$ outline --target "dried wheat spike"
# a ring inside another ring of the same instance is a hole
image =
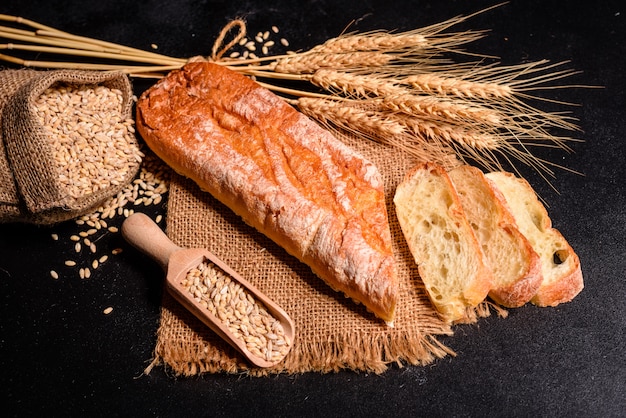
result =
[[[348,100],[313,98],[300,98],[291,102],[303,113],[315,120],[327,129],[337,133],[355,135],[387,145],[395,147],[421,161],[434,161],[449,168],[456,166],[459,162],[452,147],[440,141],[425,141],[422,136],[416,136],[413,131],[413,127],[406,124],[405,118],[399,117],[376,107],[372,104]]]
[[[372,51],[399,52],[409,54],[430,55],[442,52],[451,52],[461,45],[473,42],[485,36],[485,31],[468,31],[452,33],[443,33],[449,28],[467,19],[472,16],[459,16],[440,23],[409,31],[398,33],[380,30],[362,33],[347,33],[328,40],[322,44],[315,47],[310,51],[326,53],[331,53],[355,51]]]
[[[479,123],[494,126],[498,126],[502,123],[503,117],[499,112],[491,108],[485,107],[465,101],[456,101],[443,97],[415,94],[415,92],[402,86],[398,86],[393,78],[386,78],[369,75],[359,75],[327,70],[318,70],[310,79],[312,83],[332,92],[341,93],[349,97],[374,98],[379,98],[381,105],[394,112],[402,112],[419,116],[428,117],[436,120],[464,122],[470,124]]]
[[[492,82],[478,82],[465,80],[461,78],[449,77],[433,73],[427,73],[408,77],[403,81],[419,92],[444,96],[454,96],[471,99],[506,99],[512,97],[513,93],[510,86]]]
[[[346,69],[377,67],[384,66],[394,59],[393,55],[376,52],[348,52],[344,53],[307,53],[291,55],[277,60],[272,70],[278,73],[297,74],[311,74],[321,68]]]
[[[310,98],[300,98],[294,103],[303,114],[304,113],[326,126],[331,124],[344,130],[357,134],[367,133],[368,135],[376,137],[383,137],[399,135],[405,131],[405,127],[387,115],[372,109],[368,109],[367,106],[349,101],[332,99]]]

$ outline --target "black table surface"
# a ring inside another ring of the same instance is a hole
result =
[[[553,62],[570,61],[566,67],[581,71],[566,82],[602,88],[576,88],[549,92],[547,96],[580,104],[568,109],[577,119],[582,131],[574,135],[585,141],[572,143],[573,153],[541,149],[538,154],[581,174],[559,169],[553,182],[558,194],[531,170],[523,171],[546,202],[555,227],[561,231],[580,255],[586,287],[574,301],[550,309],[530,305],[510,310],[507,319],[493,315],[472,325],[455,326],[453,335],[440,340],[457,353],[424,366],[393,367],[381,374],[347,371],[325,374],[311,373],[254,378],[221,374],[182,378],[158,366],[147,375],[141,374],[152,358],[159,321],[162,273],[154,263],[130,249],[104,265],[86,281],[70,274],[56,281],[49,276],[50,265],[59,265],[74,250],[51,242],[52,231],[68,237],[76,227],[72,221],[52,227],[17,224],[0,224],[0,406],[14,416],[53,415],[110,416],[232,416],[255,414],[277,416],[626,416],[626,235],[626,143],[626,30],[626,11],[622,2],[512,1],[460,25],[460,29],[489,30],[486,37],[467,46],[471,52],[500,56],[504,65],[546,59]],[[351,30],[407,30],[427,26],[461,14],[469,14],[496,3],[487,1],[282,1],[164,0],[126,1],[31,0],[3,2],[0,13],[20,16],[73,33],[146,49],[155,43],[161,53],[182,57],[208,55],[219,30],[232,18],[245,17],[250,34],[268,30],[275,24],[292,49],[306,49],[342,32],[352,21]],[[138,93],[152,82],[138,79],[134,85]],[[112,238],[108,246],[124,245],[122,238]],[[165,214],[165,203],[151,210]],[[107,306],[115,308],[110,315],[102,314]]]

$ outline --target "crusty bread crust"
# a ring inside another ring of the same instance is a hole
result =
[[[363,304],[377,316],[388,322],[393,321],[397,297],[396,269],[386,209],[382,178],[376,167],[312,121],[294,109],[273,93],[246,77],[216,64],[201,61],[190,63],[162,79],[142,95],[137,104],[137,129],[152,150],[180,174],[190,178],[254,227],[307,265],[334,289]]]
[[[418,266],[418,270],[432,303],[447,321],[453,322],[464,319],[467,313],[467,308],[475,307],[487,297],[492,284],[492,273],[486,262],[485,256],[466,217],[460,201],[451,180],[443,167],[432,163],[419,164],[407,173],[404,179],[397,187],[394,199],[398,220],[410,250]]]
[[[552,227],[552,222],[545,207],[538,198],[534,190],[525,179],[517,177],[512,173],[504,172],[495,172],[485,174],[500,191],[512,213],[520,230],[527,238],[540,257],[541,261],[543,281],[536,294],[530,301],[539,306],[553,306],[570,301],[583,290],[584,282],[579,257],[561,233],[556,229]]]
[[[472,166],[462,165],[448,172],[455,186],[468,220],[473,227],[477,238],[486,255],[494,275],[492,288],[488,294],[496,303],[511,308],[523,306],[535,295],[543,280],[540,259],[524,235],[519,231],[514,218],[507,206],[501,193],[493,186],[480,169]]]

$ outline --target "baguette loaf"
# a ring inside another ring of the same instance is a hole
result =
[[[520,230],[528,239],[534,249],[540,255],[543,281],[536,294],[530,301],[539,306],[553,306],[572,300],[584,287],[582,272],[578,256],[560,232],[552,226],[551,220],[544,206],[539,200],[535,192],[526,180],[506,172],[495,172],[485,174],[501,192],[516,221]]]
[[[248,78],[222,66],[203,61],[189,63],[160,80],[140,97],[137,104],[137,128],[149,147],[177,172],[191,179],[241,217],[245,222],[270,238],[307,265],[332,288],[365,305],[367,309],[388,323],[393,322],[397,296],[396,266],[392,248],[382,178],[376,167],[311,120],[295,110],[279,97]]]
[[[475,307],[485,299],[492,285],[492,273],[486,262],[484,254],[466,217],[454,187],[443,167],[430,163],[423,163],[411,170],[397,187],[394,199],[398,220],[410,250],[418,266],[418,270],[433,304],[446,320],[452,322],[464,319],[468,307]]]
[[[456,189],[467,217],[486,256],[493,273],[493,285],[488,295],[500,305],[512,308],[524,305],[535,295],[542,282],[541,265],[539,257],[523,234],[518,230],[514,217],[503,202],[498,190],[492,187],[481,170],[475,167],[464,165],[450,171],[449,175]]]

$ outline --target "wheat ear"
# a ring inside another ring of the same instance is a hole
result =
[[[438,97],[417,95],[410,90],[396,84],[393,79],[387,78],[342,73],[326,70],[320,70],[311,76],[311,82],[327,90],[341,93],[350,97],[363,97],[369,99],[375,98],[379,100],[380,104],[394,112],[402,112],[413,115],[432,118],[437,120],[463,122],[473,124],[477,123],[499,126],[503,117],[496,111],[492,109],[475,105],[468,102],[461,102]]]
[[[388,64],[394,57],[390,55],[377,52],[368,52],[355,51],[357,52],[333,53],[307,53],[291,55],[278,60],[273,67],[272,70],[280,73],[299,74],[310,74],[321,68],[330,68],[347,70],[357,68],[379,67]]]
[[[435,144],[420,140],[414,135],[402,119],[361,102],[326,98],[311,98],[303,97],[289,101],[306,115],[314,119],[331,131],[341,134],[357,135],[398,149],[407,153],[420,161],[434,161],[451,168],[459,163],[451,147],[444,144]]]

